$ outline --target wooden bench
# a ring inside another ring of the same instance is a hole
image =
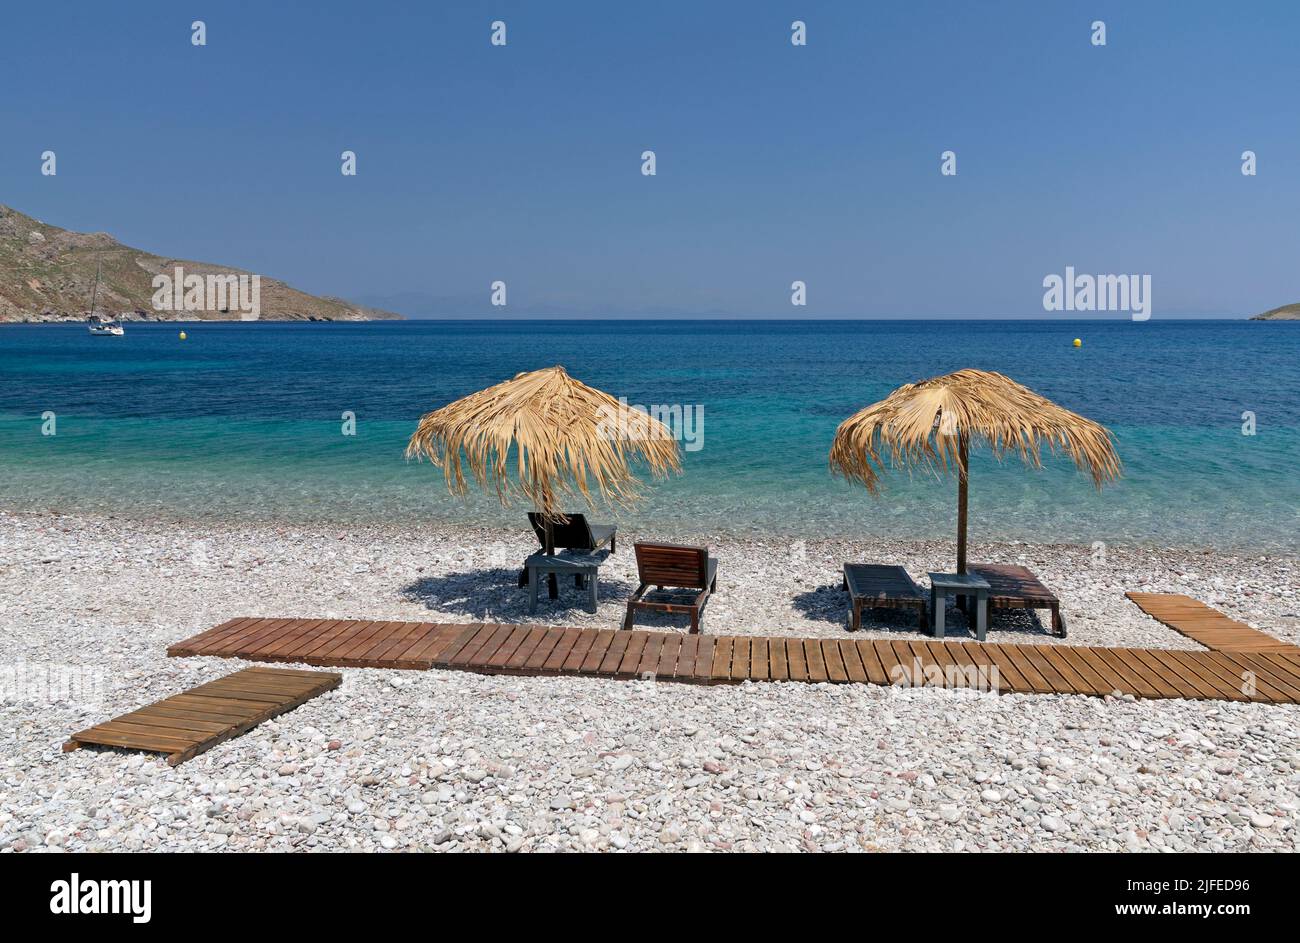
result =
[[[845,563],[843,571],[843,588],[849,593],[852,612],[850,631],[858,631],[861,627],[862,608],[892,608],[915,609],[919,628],[926,625],[927,602],[924,595],[904,567],[892,565],[862,564]]]
[[[1060,605],[1059,599],[1025,566],[1011,564],[978,564],[968,566],[967,572],[981,577],[990,584],[989,605],[991,610],[1004,609],[1050,609],[1053,634],[1063,638],[1067,636],[1065,622],[1059,611]]]

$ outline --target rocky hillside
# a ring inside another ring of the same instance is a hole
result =
[[[1300,320],[1300,303],[1296,303],[1276,308],[1255,316],[1250,320]]]
[[[179,265],[186,275],[249,275],[239,269],[192,261],[165,258],[123,245],[106,233],[77,233],[46,224],[7,207],[0,205],[0,321],[48,321],[84,318],[88,310],[97,266],[102,263],[97,311],[130,319],[189,320],[241,320],[239,310],[208,310],[162,311],[154,309],[154,276],[161,274],[172,276]],[[260,318],[264,320],[323,320],[328,321],[394,319],[400,315],[335,298],[310,295],[264,275],[260,282]]]

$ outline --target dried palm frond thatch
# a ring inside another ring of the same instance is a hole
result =
[[[640,497],[639,482],[630,466],[640,460],[656,478],[681,469],[678,443],[663,423],[609,395],[571,378],[561,365],[525,373],[454,402],[422,417],[407,446],[407,457],[426,457],[442,469],[450,492],[462,495],[467,492],[467,472],[484,490],[491,486],[505,506],[515,497],[527,498],[550,523],[564,518],[564,501],[577,493],[590,507],[595,491],[606,504],[633,505]],[[516,475],[509,475],[512,448]]]
[[[1097,487],[1120,476],[1121,468],[1111,433],[1102,425],[1069,411],[999,373],[968,369],[900,387],[885,399],[862,410],[839,424],[829,455],[832,471],[876,493],[886,460],[893,466],[921,467],[945,474],[956,468],[959,479],[958,537],[958,572],[965,572],[966,516],[969,447],[973,444],[986,444],[999,459],[1014,452],[1030,467],[1040,467],[1043,443],[1054,454],[1067,454]]]

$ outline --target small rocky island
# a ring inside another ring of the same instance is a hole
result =
[[[1295,303],[1275,308],[1251,318],[1251,320],[1300,320],[1300,303]]]

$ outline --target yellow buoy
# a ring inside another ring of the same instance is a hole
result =
[[[183,331],[179,333],[179,339],[183,341],[187,339],[187,334]],[[1077,346],[1077,341],[1076,344]]]
[[[1073,340],[1073,346],[1077,348],[1082,347],[1082,340],[1078,338]]]

